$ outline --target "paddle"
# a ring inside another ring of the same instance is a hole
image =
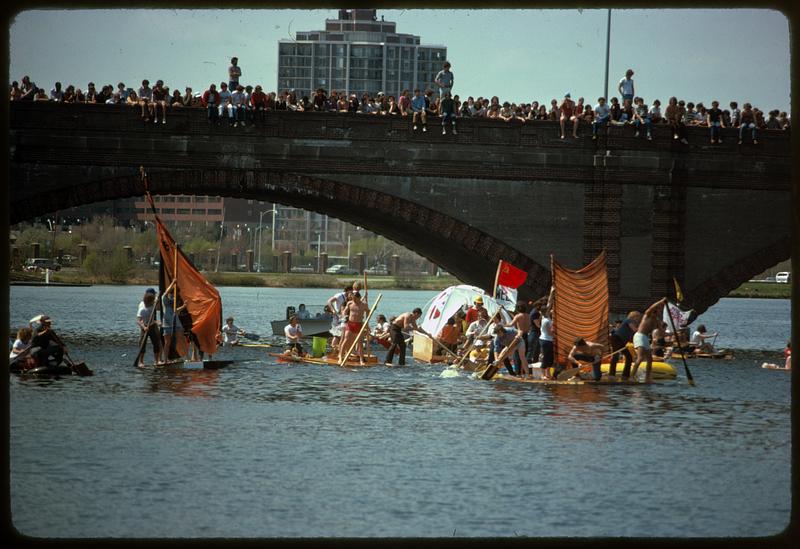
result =
[[[90,376],[94,374],[83,361],[77,363],[73,361],[66,350],[66,346],[57,334],[51,330],[51,336],[62,348],[66,361],[74,373],[80,376]]]
[[[451,356],[457,360],[460,358],[448,348],[438,339],[434,337],[430,336],[430,334],[429,333],[429,337],[437,344],[441,347],[441,349]]]
[[[689,385],[694,386],[695,383],[689,369],[683,352],[681,352],[681,358],[683,362]],[[672,317],[671,311],[669,309],[669,302],[667,301],[666,303],[669,320],[672,327],[673,333],[677,339],[678,332],[675,326],[674,321]]]
[[[155,319],[155,315],[158,301],[158,295],[156,295],[156,300],[154,301],[153,308],[150,315],[147,326],[140,339],[139,349],[138,353],[135,358],[133,365],[134,367],[138,367],[141,358],[144,352],[149,331],[152,324]]]
[[[484,380],[488,380],[492,379],[499,369],[499,365],[504,361],[511,352],[513,352],[521,341],[522,335],[518,333],[510,343],[496,356],[494,361],[478,376]]]
[[[368,326],[369,321],[376,308],[382,297],[382,294],[379,294],[375,302],[371,308],[357,335],[346,354],[339,364],[340,366],[344,366],[349,358],[352,352],[360,340],[363,335],[364,331]]]

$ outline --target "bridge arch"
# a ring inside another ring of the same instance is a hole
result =
[[[279,170],[269,170],[210,169],[206,170],[182,170],[148,171],[149,186],[152,194],[193,194],[270,201],[328,215],[365,228],[396,242],[443,267],[463,282],[490,290],[499,258],[508,261],[528,272],[528,279],[520,291],[520,298],[538,297],[546,294],[550,283],[550,271],[520,251],[479,229],[433,208],[393,195],[351,184]],[[138,173],[62,187],[45,198],[25,214],[29,218],[60,209],[96,202],[144,195],[144,185]]]

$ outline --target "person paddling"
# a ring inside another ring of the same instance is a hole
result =
[[[391,324],[392,343],[385,360],[385,365],[392,366],[395,352],[399,350],[399,365],[404,367],[406,355],[406,345],[403,332],[405,331],[414,330],[426,333],[416,325],[416,320],[420,318],[423,311],[419,308],[415,308],[412,312],[407,312],[397,316]]]
[[[154,363],[158,365],[161,361],[161,336],[157,322],[154,316],[154,308],[156,305],[156,290],[153,288],[148,288],[145,292],[143,299],[140,303],[137,313],[136,320],[137,325],[140,329],[141,334],[140,338],[149,338],[153,347]],[[139,367],[144,366],[144,345],[139,359]]]
[[[635,379],[640,363],[646,361],[646,367],[645,382],[650,384],[652,369],[652,356],[650,336],[660,321],[662,308],[666,302],[666,298],[663,298],[652,304],[645,312],[633,339],[633,343],[637,354],[635,362],[632,369],[631,378]],[[623,379],[627,378],[623,372]]]
[[[567,358],[570,363],[575,367],[581,367],[583,362],[590,362],[592,366],[593,377],[595,381],[599,381],[601,377],[601,359],[604,348],[602,344],[586,340],[581,337],[576,338]],[[576,380],[580,379],[579,371],[572,379]]]

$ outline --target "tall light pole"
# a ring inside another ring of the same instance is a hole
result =
[[[258,267],[257,272],[260,273],[262,268],[261,263],[262,234],[263,232],[262,224],[263,214],[273,212],[273,256],[274,254],[274,222],[275,218],[274,215],[275,209],[273,204],[273,210],[266,210],[259,213],[258,238]]]
[[[609,70],[610,48],[610,39],[611,17],[611,9],[607,9],[607,33],[606,54],[605,73],[605,77],[604,96],[607,102],[609,101],[609,95],[608,97],[609,87]]]

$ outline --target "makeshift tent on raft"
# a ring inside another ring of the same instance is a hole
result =
[[[454,315],[458,310],[472,305],[476,297],[480,296],[491,318],[501,307],[500,303],[487,294],[480,288],[469,285],[455,285],[447,288],[430,300],[425,306],[420,327],[428,333],[437,335],[450,317]],[[511,322],[511,315],[503,309],[501,313],[505,323]]]
[[[552,283],[555,289],[552,315],[554,330],[554,350],[556,363],[562,365],[566,364],[569,353],[577,337],[607,346],[609,329],[608,325],[609,313],[609,305],[608,282],[605,250],[594,261],[579,270],[572,270],[560,265],[551,254]]]

